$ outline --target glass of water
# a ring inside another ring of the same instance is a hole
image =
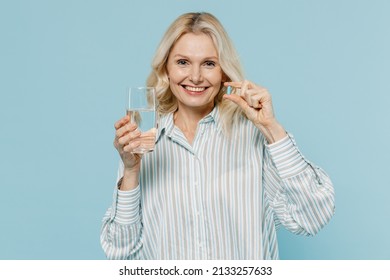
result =
[[[129,87],[128,92],[128,102],[126,110],[127,115],[130,116],[130,122],[137,124],[138,128],[141,132],[139,139],[141,143],[140,146],[133,150],[133,153],[138,154],[142,154],[150,152],[154,150],[156,138],[157,126],[156,99],[156,93],[154,87]]]

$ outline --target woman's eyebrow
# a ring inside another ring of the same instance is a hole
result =
[[[208,56],[210,57],[206,57],[201,60],[218,60],[218,57],[214,56]],[[179,54],[175,54],[174,57],[175,58],[177,57],[189,59],[189,57],[185,55]]]

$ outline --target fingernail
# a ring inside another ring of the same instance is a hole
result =
[[[229,95],[231,94],[231,86],[229,86],[228,85],[226,94]]]

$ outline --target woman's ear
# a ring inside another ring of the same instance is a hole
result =
[[[226,82],[229,80],[228,77],[225,73],[222,73],[222,80],[221,78],[222,85],[225,81]]]
[[[165,64],[165,69],[166,75],[168,79],[169,81],[170,79],[170,78],[168,70],[166,65]]]

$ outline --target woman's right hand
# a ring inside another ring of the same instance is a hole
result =
[[[138,154],[133,154],[132,151],[140,145],[139,136],[142,134],[135,123],[130,123],[130,117],[126,115],[126,116],[121,119],[115,123],[116,135],[115,133],[114,145],[118,152],[122,160],[124,165],[125,173],[129,172],[137,174],[139,172],[142,155]]]

